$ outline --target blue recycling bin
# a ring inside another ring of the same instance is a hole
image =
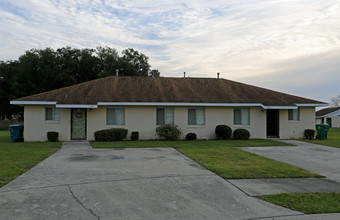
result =
[[[10,132],[11,142],[22,142],[23,140],[23,134],[24,126],[19,124],[15,124],[17,125],[11,125],[9,126]]]

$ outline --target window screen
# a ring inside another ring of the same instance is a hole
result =
[[[125,125],[125,109],[123,108],[107,108],[107,125]]]
[[[299,109],[289,109],[288,112],[288,120],[297,121],[299,120]]]
[[[46,107],[46,115],[45,117],[46,121],[60,121],[60,109],[53,107]]]
[[[250,109],[248,108],[242,108],[238,109],[234,109],[234,124],[237,125],[249,125],[250,123]]]
[[[193,109],[188,109],[188,125],[204,125],[205,123],[205,109],[203,108],[191,108]]]
[[[156,120],[157,125],[172,124],[174,124],[174,109],[172,108],[157,108],[157,113],[156,111],[157,117],[157,122]]]

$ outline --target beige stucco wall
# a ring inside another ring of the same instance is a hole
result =
[[[256,107],[251,108],[250,115],[250,126],[243,126],[233,125],[233,108],[221,107],[205,107],[205,125],[200,126],[188,125],[188,107],[174,107],[174,123],[179,126],[183,133],[182,138],[184,138],[187,133],[192,132],[196,133],[199,139],[210,139],[215,138],[214,132],[216,125],[223,124],[229,125],[233,130],[237,128],[245,128],[249,130],[251,134],[251,138],[265,138],[265,113],[260,108]],[[88,139],[93,140],[94,138],[94,132],[106,128],[127,128],[129,131],[127,138],[129,139],[132,131],[139,131],[140,139],[153,139],[158,138],[155,133],[156,125],[156,107],[125,107],[125,126],[116,126],[106,125],[106,107],[100,107],[97,109],[88,110],[88,126],[87,133]]]
[[[304,130],[307,129],[315,129],[315,107],[304,107],[300,108],[300,120],[298,121],[289,121],[288,118],[288,110],[280,110],[280,127],[279,131],[281,140],[282,139],[286,139],[293,138],[304,137]]]
[[[238,128],[244,128],[250,131],[251,138],[266,138],[266,111],[259,107],[250,107],[250,125],[245,126],[237,125],[233,125],[233,107],[205,107],[205,125],[199,126],[188,125],[188,107],[174,107],[174,123],[177,124],[182,131],[182,139],[187,133],[192,132],[196,133],[199,139],[211,139],[215,138],[214,132],[216,125],[222,124],[226,124],[234,130]],[[87,140],[94,140],[94,132],[98,130],[109,128],[127,128],[129,131],[127,139],[130,139],[131,131],[138,131],[140,135],[140,139],[153,139],[158,138],[155,133],[156,125],[156,107],[139,107],[125,106],[125,126],[116,126],[106,125],[106,107],[120,107],[118,106],[101,106],[96,109],[87,109]],[[46,141],[46,137],[47,131],[55,131],[59,132],[59,138],[61,141],[70,140],[71,132],[71,120],[70,109],[60,109],[61,112],[60,121],[54,122],[45,121],[45,106],[25,106],[25,119],[24,124],[25,128],[24,135],[25,141]],[[303,137],[305,128],[315,129],[315,111],[314,107],[300,108],[300,120],[296,122],[288,121],[288,110],[280,110],[280,138],[290,138]]]
[[[327,122],[327,118],[331,118],[332,122],[332,127],[335,128],[340,128],[340,117],[338,116],[335,116],[331,117],[324,117],[323,116],[325,125]],[[322,122],[322,118],[317,118],[316,120],[316,124],[321,124]]]
[[[322,123],[322,119],[320,118],[316,118],[316,124],[321,124]]]
[[[60,121],[45,121],[45,106],[24,106],[24,141],[47,141],[47,131],[55,131],[59,132],[59,140],[63,141],[70,140],[70,109],[60,109]]]

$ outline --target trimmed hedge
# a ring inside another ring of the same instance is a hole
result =
[[[139,132],[137,131],[133,131],[131,134],[131,140],[134,141],[138,141],[139,139]]]
[[[250,134],[248,130],[244,129],[236,129],[235,131],[234,129],[233,136],[234,138],[240,140],[248,140],[250,138]]]
[[[127,135],[128,131],[127,129],[119,128],[114,128],[110,129],[106,129],[97,131],[94,133],[95,139],[95,141],[120,141],[124,139]]]
[[[197,135],[194,133],[188,133],[185,137],[185,139],[190,141],[191,140],[196,140],[197,139]]]
[[[49,142],[57,142],[58,140],[58,136],[59,136],[58,132],[50,131],[48,132],[47,133],[47,138]]]
[[[158,136],[166,139],[171,141],[178,140],[180,136],[182,133],[180,129],[179,129],[177,125],[165,124],[167,125],[162,125],[156,128],[156,132]]]
[[[310,140],[314,139],[315,134],[315,130],[313,129],[305,129],[304,134],[306,139]]]
[[[215,129],[215,133],[217,137],[218,138],[226,140],[226,139],[230,139],[230,138],[232,134],[232,130],[229,126],[225,125],[217,125]]]

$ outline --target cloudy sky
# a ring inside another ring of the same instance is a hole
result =
[[[340,93],[340,0],[212,0],[189,0],[185,1],[173,0],[163,1],[145,0],[0,0],[0,60],[16,59],[27,50],[34,48],[43,49],[47,47],[57,48],[67,46],[79,48],[94,48],[99,45],[113,47],[120,50],[131,47],[147,55],[153,68],[160,70],[162,76],[182,77],[184,70],[190,77],[216,77],[217,71],[225,78],[327,102],[333,97]]]

